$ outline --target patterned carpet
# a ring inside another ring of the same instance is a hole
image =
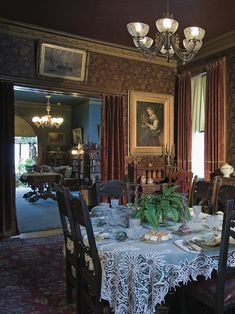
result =
[[[16,189],[16,204],[17,220],[18,226],[20,233],[39,231],[53,229],[57,228],[61,228],[61,224],[57,202],[51,199],[43,200],[45,199],[39,199],[37,202],[33,203],[28,202],[23,196],[26,192],[32,191],[30,188],[21,187]]]
[[[5,314],[36,314],[41,313],[70,314],[75,313],[75,307],[71,305],[66,305],[65,294],[65,279],[64,260],[62,252],[63,238],[61,234],[56,236],[45,237],[30,239],[13,239],[0,242],[0,313]]]

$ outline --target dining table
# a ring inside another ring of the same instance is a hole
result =
[[[40,199],[44,199],[45,200],[49,198],[56,200],[56,194],[52,191],[53,186],[59,185],[62,181],[63,177],[62,174],[58,173],[50,172],[26,172],[28,173],[23,173],[20,178],[21,182],[30,186],[31,190],[23,195],[23,199],[24,198],[29,201],[29,202],[34,203]]]
[[[105,220],[107,223],[107,214],[103,217],[100,215],[99,206],[92,213],[91,218],[102,268],[102,279],[101,298],[108,301],[115,314],[151,314],[155,313],[157,305],[163,304],[169,291],[181,285],[186,285],[192,281],[197,281],[198,276],[201,275],[207,280],[211,277],[213,270],[218,268],[219,242],[215,245],[209,245],[206,241],[215,236],[214,231],[209,228],[207,221],[208,214],[202,213],[199,220],[195,221],[193,214],[191,212],[191,220],[187,222],[188,232],[182,233],[178,231],[180,223],[172,224],[165,226],[159,226],[159,231],[163,231],[171,237],[165,241],[158,241],[146,240],[144,235],[152,228],[148,225],[141,226],[133,238],[129,228],[125,228],[122,224],[118,225],[117,221],[110,227],[110,220],[105,226]],[[229,249],[228,265],[235,266],[235,244],[232,244]],[[115,236],[119,231],[125,232],[129,237],[124,238],[118,240]],[[121,206],[119,211],[121,217],[125,212],[125,206]],[[205,245],[185,245],[196,241]],[[218,227],[216,231],[217,238],[222,230]],[[223,215],[217,218],[220,219],[220,226],[221,228]]]

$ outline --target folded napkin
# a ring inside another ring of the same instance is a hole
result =
[[[197,253],[202,251],[202,248],[199,246],[191,242],[186,240],[183,240],[179,239],[181,240],[176,240],[175,239],[174,244],[177,246],[187,252]]]

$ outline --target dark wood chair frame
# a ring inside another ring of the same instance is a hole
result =
[[[111,198],[115,198],[120,199],[121,197],[125,198],[125,201],[129,200],[128,199],[127,193],[127,189],[126,182],[119,180],[108,180],[101,182],[99,181],[95,183],[96,185],[96,190],[97,204],[99,204],[104,198],[105,200],[105,201],[109,202]]]
[[[213,180],[212,187],[211,206],[211,212],[214,213],[215,213],[219,210],[221,210],[220,205],[222,205],[229,199],[235,199],[235,194],[234,196],[233,188],[229,188],[229,190],[225,190],[226,195],[223,195],[224,191],[223,193],[219,192],[222,190],[220,189],[224,190],[223,186],[228,186],[235,187],[235,177],[231,177],[227,178],[228,177],[215,176]],[[220,203],[220,201],[222,198],[222,203]],[[229,191],[230,189],[230,193]]]
[[[235,309],[235,298],[226,303],[225,301],[230,294],[235,288],[235,267],[228,267],[227,264],[229,244],[229,237],[231,236],[235,239],[235,232],[230,229],[235,226],[234,200],[227,200],[225,209],[224,210],[224,214],[219,255],[218,269],[216,277],[212,279],[200,282],[192,283],[192,286],[183,287],[183,294],[185,300],[185,296],[190,295],[190,296],[211,308],[215,311],[215,314],[221,314],[231,308]],[[189,313],[185,305],[185,301],[181,304],[183,305],[182,313]],[[209,298],[206,292],[209,291],[212,293],[212,297]],[[231,290],[227,290],[228,284],[233,284],[228,288]]]
[[[60,216],[63,232],[64,237],[65,257],[66,279],[66,300],[68,304],[72,303],[73,289],[75,289],[76,293],[76,304],[77,312],[79,313],[80,306],[79,295],[80,285],[78,276],[79,264],[80,263],[79,258],[75,251],[76,250],[72,251],[68,249],[68,242],[70,241],[74,244],[74,232],[75,234],[74,226],[72,222],[72,213],[69,205],[67,200],[72,200],[73,196],[69,192],[68,188],[63,187],[56,192]]]
[[[92,226],[90,218],[89,211],[84,199],[83,200],[82,196],[78,199],[77,207],[76,205],[72,211],[72,214],[75,226],[76,238],[75,245],[77,252],[80,256],[80,267],[79,272],[81,280],[81,313],[87,314],[89,309],[98,314],[103,313],[103,305],[100,300],[101,290],[101,285],[102,271]],[[83,227],[86,229],[87,239],[88,244],[85,244],[82,236],[81,227]]]
[[[193,180],[191,194],[191,203],[188,205],[191,207],[194,205],[201,205],[202,207],[202,211],[205,212],[211,213],[211,204],[212,190],[212,186],[211,182],[203,180],[204,179],[199,179],[197,175],[196,175]]]
[[[170,174],[168,177],[169,180],[168,185],[171,186],[175,185],[179,185],[178,189],[176,191],[181,193],[184,192],[187,194],[189,205],[191,202],[191,193],[192,185],[193,173],[190,171],[185,171],[181,170]]]

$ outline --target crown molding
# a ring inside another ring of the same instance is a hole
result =
[[[203,45],[198,54],[192,61],[193,62],[197,60],[199,60],[222,51],[226,50],[235,46],[235,30],[234,30],[216,38],[216,39],[211,40],[204,44]]]
[[[37,40],[65,45],[71,47],[83,49],[87,51],[94,52],[111,56],[119,57],[131,60],[155,64],[172,68],[176,68],[177,63],[174,59],[167,62],[166,58],[162,57],[155,57],[154,59],[150,60],[140,54],[135,48],[131,48],[126,46],[119,45],[112,43],[90,39],[83,37],[64,32],[62,32],[42,27],[40,27],[24,23],[14,21],[2,18],[0,18],[0,33],[5,33],[18,36],[32,39]]]

